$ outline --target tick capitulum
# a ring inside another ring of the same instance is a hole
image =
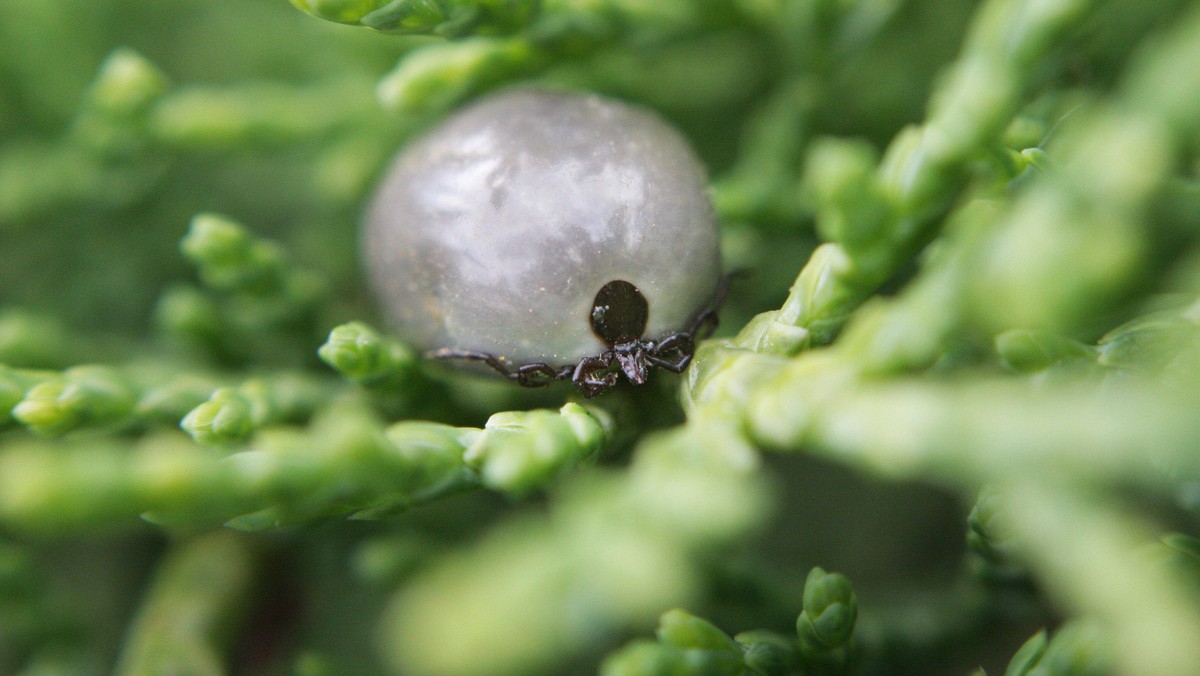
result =
[[[590,323],[593,331],[609,348],[597,355],[584,357],[577,364],[555,367],[541,361],[509,368],[501,357],[487,353],[442,349],[431,352],[430,357],[438,359],[459,359],[483,362],[511,380],[528,387],[541,387],[560,380],[571,380],[584,396],[590,398],[613,387],[622,373],[631,384],[644,385],[653,366],[675,373],[682,373],[693,359],[697,339],[705,337],[715,329],[718,321],[717,313],[723,300],[729,278],[724,278],[711,304],[697,315],[685,330],[669,334],[657,341],[643,337],[650,307],[644,295],[630,281],[614,280],[604,285],[596,295],[591,311]]]

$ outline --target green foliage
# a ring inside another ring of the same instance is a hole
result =
[[[1058,629],[1052,639],[1048,639],[1045,630],[1038,632],[1019,649],[1005,671],[1005,676],[1085,676],[1106,674],[1112,671],[1111,659],[1103,642],[1102,634],[1096,628],[1079,624],[1071,624]]]
[[[0,0],[0,457],[0,673],[364,673],[849,674],[981,669],[1012,674],[1182,674],[1200,671],[1197,415],[1200,398],[1200,11],[1181,0],[662,0],[183,0],[173,3]],[[710,168],[727,267],[741,270],[722,314],[724,332],[701,345],[689,370],[580,404],[568,388],[529,391],[428,361],[387,331],[362,287],[356,226],[373,181],[397,147],[472,97],[514,83],[602,92],[654,107],[686,133]],[[731,636],[719,627],[762,627]]]
[[[690,674],[783,676],[787,674],[844,673],[851,667],[854,645],[852,640],[857,612],[857,600],[846,577],[814,567],[805,583],[803,609],[795,623],[795,635],[785,636],[762,630],[747,631],[731,637],[709,622],[679,609],[669,610],[659,618],[657,632],[658,644],[642,640],[633,642],[607,658],[600,671],[607,676],[646,676],[656,674]]]
[[[130,627],[130,633],[114,672],[120,674],[183,673],[219,674],[224,672],[221,648],[231,634],[231,625],[241,616],[247,593],[253,583],[255,557],[250,547],[234,533],[215,532],[176,545],[161,561],[137,615]]]
[[[279,374],[267,379],[260,378],[247,381],[236,387],[224,387],[214,390],[207,400],[189,411],[178,424],[198,443],[216,445],[244,440],[258,429],[270,425],[305,419],[328,402],[328,387],[318,381],[301,376]]]
[[[412,350],[400,341],[379,333],[362,322],[352,322],[333,328],[326,342],[318,348],[318,355],[324,362],[350,380],[368,387],[403,383],[405,378],[416,366],[417,357]]]
[[[803,605],[804,609],[797,621],[797,631],[800,641],[801,650],[808,655],[823,655],[844,647],[850,641],[857,615],[857,600],[846,577],[836,573],[830,574],[818,567],[811,571],[805,584]]]

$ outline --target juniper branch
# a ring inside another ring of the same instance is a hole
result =
[[[133,448],[112,440],[13,444],[0,453],[0,522],[14,528],[50,531],[70,531],[128,522],[140,515],[159,524],[192,526],[225,522],[243,530],[258,530],[340,515],[375,519],[448,494],[482,487],[520,496],[594,457],[609,434],[603,422],[582,407],[570,403],[557,412],[535,411],[498,415],[484,428],[462,428],[426,422],[401,422],[385,428],[359,403],[345,403],[328,408],[307,430],[269,429],[257,435],[247,449],[226,455],[197,446],[181,435],[164,432],[146,437]]]
[[[217,380],[197,373],[180,373],[171,367],[153,363],[135,363],[120,367],[97,365],[82,365],[59,372],[13,369],[0,365],[0,426],[7,422],[15,422],[38,434],[52,436],[75,430],[92,427],[114,429],[177,424],[182,416],[205,399],[217,386]]]
[[[807,180],[817,200],[818,227],[830,241],[817,249],[798,277],[787,300],[778,312],[761,315],[740,333],[734,344],[751,349],[791,354],[810,346],[828,342],[854,309],[935,234],[939,219],[966,183],[969,162],[997,141],[1029,93],[1036,63],[1046,58],[1056,43],[1086,18],[1093,3],[1082,0],[1062,0],[1046,3],[993,1],[980,11],[966,45],[939,91],[934,94],[925,125],[907,129],[896,137],[879,162],[861,145],[828,140],[810,156]]]
[[[418,575],[393,600],[385,625],[387,655],[397,667],[465,674],[485,669],[524,672],[585,644],[598,628],[615,629],[653,619],[665,607],[686,602],[699,594],[699,565],[704,556],[754,527],[764,516],[767,497],[756,473],[757,457],[731,429],[695,424],[650,438],[636,457],[628,475],[594,474],[566,485],[549,515],[530,515],[493,532],[478,545],[445,558]],[[576,614],[574,623],[561,622],[568,610]],[[473,646],[470,651],[455,649],[456,644]]]

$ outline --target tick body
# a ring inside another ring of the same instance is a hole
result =
[[[714,323],[720,276],[717,228],[707,196],[703,169],[679,134],[648,111],[593,96],[517,90],[493,96],[463,110],[405,149],[390,168],[368,210],[363,245],[370,278],[388,316],[406,339],[437,357],[483,362],[524,386],[570,379],[589,397],[615,383],[620,372],[633,383],[645,382],[650,367],[685,368],[696,336]]]

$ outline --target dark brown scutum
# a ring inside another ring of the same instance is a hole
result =
[[[635,285],[623,280],[614,280],[604,285],[597,294],[593,303],[591,314],[591,323],[594,333],[610,346],[637,341],[644,333],[648,317],[648,302]]]

